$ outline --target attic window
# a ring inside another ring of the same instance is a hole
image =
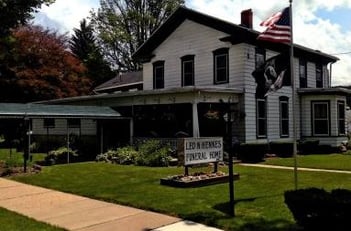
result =
[[[164,88],[164,61],[158,61],[153,63],[153,88],[156,89],[160,89]]]
[[[228,54],[229,48],[223,48],[213,51],[214,61],[214,84],[219,84],[228,83],[229,81],[229,56]]]
[[[320,64],[316,64],[316,87],[319,88],[323,88],[323,72],[322,65]]]
[[[194,86],[194,55],[188,55],[181,58],[182,66],[182,86]]]

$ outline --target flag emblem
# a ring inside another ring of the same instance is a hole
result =
[[[289,63],[289,55],[284,53],[273,57],[269,59],[257,68],[252,72],[252,76],[254,77],[257,84],[256,89],[256,98],[263,98],[270,94],[275,92],[283,86],[291,86]]]
[[[290,8],[288,7],[283,10],[283,11],[276,13],[264,21],[260,23],[260,26],[263,26],[268,28],[257,37],[258,40],[262,40],[274,42],[289,43],[291,42],[291,33],[290,12]]]

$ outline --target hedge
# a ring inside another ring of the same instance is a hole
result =
[[[323,189],[313,188],[306,189],[303,189],[288,191],[284,193],[285,202],[292,213],[296,222],[307,230],[322,230],[345,231],[350,229],[351,225],[351,191],[344,189],[336,189],[328,192]]]

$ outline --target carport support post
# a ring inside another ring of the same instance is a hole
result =
[[[68,119],[67,121],[67,164],[69,164],[70,160],[70,156],[69,158],[70,152],[70,139],[69,130]]]
[[[24,148],[24,152],[23,156],[24,162],[24,171],[26,174],[27,170],[27,162],[29,155],[29,151],[30,147],[29,140],[30,122],[29,118],[26,116],[25,115],[24,122],[24,126],[25,130],[24,135],[24,143],[23,141]],[[28,133],[26,130],[28,127]]]

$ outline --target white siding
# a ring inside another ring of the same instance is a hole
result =
[[[316,88],[316,63],[311,62],[307,62],[307,84],[308,88]],[[330,87],[329,81],[328,70],[326,65],[324,65],[323,67],[322,65],[323,77],[323,84],[324,88]]]
[[[195,55],[194,59],[195,65],[195,86],[206,86],[213,85],[213,51],[219,48],[231,48],[229,53],[230,71],[230,79],[237,75],[233,70],[237,65],[232,66],[234,60],[238,60],[240,58],[236,57],[240,52],[240,47],[236,48],[235,45],[232,49],[230,43],[221,42],[219,39],[229,35],[189,20],[185,20],[158,48],[154,50],[153,54],[155,55],[151,62],[144,64],[144,90],[149,90],[153,88],[152,84],[153,80],[153,72],[152,63],[156,61],[163,60],[165,61],[164,71],[165,81],[165,88],[181,87],[181,57],[188,55]]]
[[[96,120],[86,119],[82,119],[81,122],[81,135],[96,135],[97,131],[97,125]]]
[[[229,83],[218,86],[227,87],[231,87],[244,90],[244,94],[240,98],[240,102],[238,106],[245,115],[240,124],[235,125],[237,130],[236,135],[240,138],[242,142],[251,143],[255,143],[271,141],[285,141],[289,142],[293,141],[293,112],[295,113],[296,126],[297,130],[297,139],[300,139],[300,134],[309,135],[311,130],[310,103],[305,100],[300,101],[299,95],[296,95],[296,106],[295,111],[293,111],[292,86],[285,86],[267,97],[267,138],[263,139],[257,139],[256,132],[256,97],[255,99],[256,85],[255,80],[252,76],[255,66],[255,46],[243,43],[235,45],[218,40],[227,36],[227,34],[186,19],[167,39],[154,50],[153,54],[154,56],[150,62],[143,65],[144,85],[144,90],[149,90],[153,89],[153,68],[152,63],[158,61],[165,61],[164,72],[165,88],[174,88],[181,87],[181,57],[188,55],[194,55],[195,86],[213,86],[213,51],[219,48],[229,48]],[[280,138],[280,118],[279,97],[284,96],[289,98],[289,138]],[[307,87],[312,88],[316,88],[316,73],[315,63],[311,62],[307,62]],[[294,76],[296,88],[299,88],[299,59],[294,57]],[[279,54],[270,50],[266,50],[266,60]],[[324,74],[324,85],[328,86],[328,77]],[[332,123],[333,133],[336,133],[337,124]],[[332,111],[336,111],[335,104]],[[326,65],[323,67],[326,72]],[[303,124],[299,125],[302,120]]]
[[[341,96],[329,95],[314,95],[312,96],[303,96],[301,102],[301,108],[302,113],[301,114],[302,122],[301,126],[302,130],[302,135],[306,137],[312,137],[312,109],[311,102],[316,101],[327,101],[329,102],[330,122],[330,136],[333,136],[328,138],[322,138],[324,141],[332,139],[334,140],[338,138],[338,140],[342,139],[344,139],[336,136],[339,136],[338,131],[338,124],[337,105],[338,101],[344,101],[346,106],[346,101],[345,97]]]
[[[256,97],[255,99],[256,85],[255,80],[251,74],[255,67],[255,47],[251,46],[248,46],[249,55],[246,59],[244,75],[245,91],[244,99],[245,117],[245,142],[250,143],[258,143],[262,142],[283,140],[286,141],[292,141],[293,137],[293,118],[292,114],[293,110],[292,97],[292,90],[291,86],[284,86],[276,92],[272,94],[267,97],[267,138],[263,139],[257,139],[256,130]],[[280,138],[280,120],[279,97],[284,96],[289,97],[289,110],[290,114],[289,121],[289,133],[290,133],[288,138]],[[298,84],[298,59],[294,58],[294,68],[295,84]],[[296,114],[297,134],[299,134],[299,110],[298,105],[296,109]],[[266,60],[278,54],[268,50],[266,52]],[[296,102],[298,102],[298,97],[296,97]]]
[[[316,71],[315,64],[310,62],[307,62],[307,87],[310,88],[315,88],[316,86],[316,73],[315,75]]]
[[[33,134],[36,135],[45,135],[48,133],[51,135],[66,135],[67,133],[67,120],[65,119],[55,119],[55,127],[53,128],[48,128],[48,129],[44,127],[44,119],[33,119],[32,122],[32,126]],[[83,119],[81,121],[81,128],[69,128],[69,133],[72,134],[72,133],[78,135],[96,135],[96,121],[93,120]]]
[[[148,90],[153,89],[153,68],[152,63],[144,63],[143,66],[143,88],[144,90]]]

